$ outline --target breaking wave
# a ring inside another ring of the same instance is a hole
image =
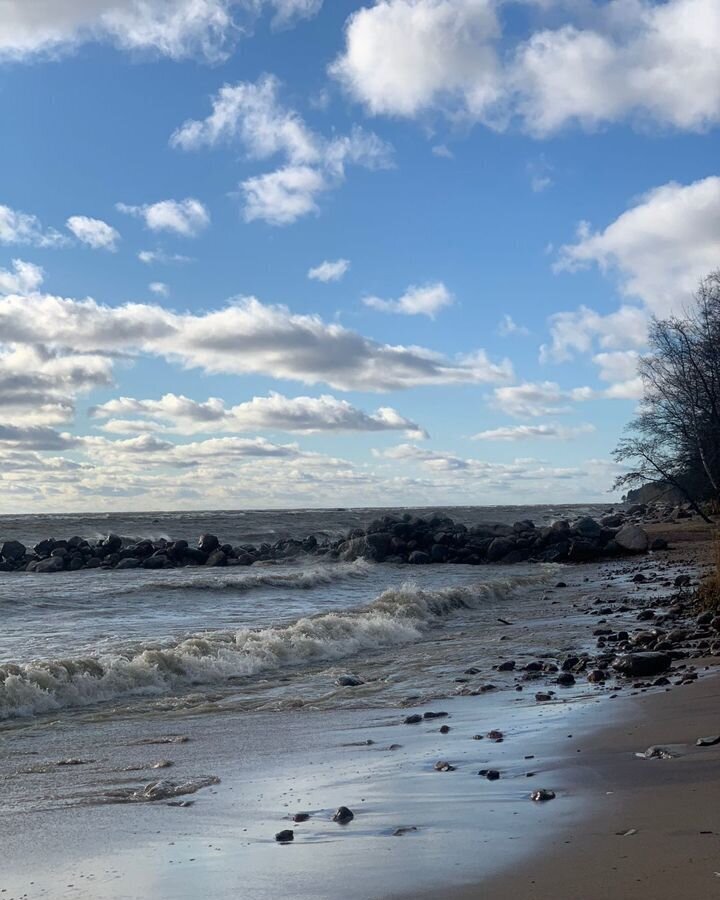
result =
[[[362,652],[416,641],[437,622],[459,610],[469,610],[504,599],[520,589],[547,580],[554,567],[543,567],[537,574],[511,577],[471,586],[424,590],[411,582],[383,592],[369,605],[352,610],[306,617],[284,626],[197,633],[175,642],[141,644],[129,650],[89,657],[0,666],[0,719],[29,716],[70,707],[81,707],[122,698],[160,695],[198,685],[220,684],[235,679],[278,670],[339,660]]]

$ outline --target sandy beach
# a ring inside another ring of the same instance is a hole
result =
[[[714,657],[676,660],[669,685],[635,686],[633,681],[591,684],[583,676],[565,688],[553,683],[558,674],[534,672],[532,667],[594,648],[603,623],[630,630],[649,627],[637,621],[643,610],[662,612],[676,601],[675,576],[689,574],[694,582],[708,555],[707,529],[662,526],[676,549],[655,555],[597,565],[563,567],[563,589],[540,585],[529,589],[510,626],[487,620],[480,644],[461,619],[410,648],[396,650],[396,675],[389,675],[384,655],[366,659],[362,675],[384,671],[383,685],[346,688],[347,702],[328,704],[315,692],[313,701],[293,707],[240,709],[231,697],[206,695],[194,703],[105,715],[102,707],[67,717],[45,717],[2,730],[0,763],[4,808],[0,831],[6,855],[0,887],[8,898],[222,898],[240,896],[259,900],[287,894],[300,898],[475,897],[558,897],[567,898],[642,897],[711,896],[720,886],[714,863],[717,747],[695,748],[696,738],[720,731],[715,715],[720,692]],[[403,672],[403,654],[415,666],[425,656],[421,691],[414,697],[401,679],[403,702],[391,684]],[[180,791],[155,802],[144,802],[143,785],[166,780]],[[641,759],[636,756],[655,743],[670,750],[673,759]],[[332,820],[338,806],[349,806],[355,818],[344,826]],[[295,832],[291,845],[279,845],[274,836],[285,828]],[[532,790],[553,791],[553,801],[532,802]],[[501,672],[497,666],[512,655],[516,668]],[[301,811],[308,820],[292,822]]]

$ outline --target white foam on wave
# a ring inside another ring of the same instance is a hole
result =
[[[285,626],[198,633],[173,643],[147,643],[128,653],[109,653],[94,657],[0,666],[0,719],[34,715],[71,707],[81,707],[125,697],[159,695],[198,684],[217,684],[235,678],[282,669],[338,660],[365,651],[416,642],[434,623],[458,610],[468,610],[506,598],[521,588],[547,580],[555,567],[542,567],[538,573],[495,580],[468,586],[425,591],[412,582],[384,591],[370,605],[353,610],[302,618]]]
[[[132,572],[133,581],[114,588],[113,592],[118,594],[144,593],[149,591],[198,590],[231,590],[241,592],[267,587],[290,589],[309,589],[349,578],[365,576],[374,565],[361,559],[350,563],[337,563],[306,569],[290,571],[279,571],[271,569],[245,568],[234,567],[208,570],[203,568],[171,570],[147,580],[137,580],[137,571]]]

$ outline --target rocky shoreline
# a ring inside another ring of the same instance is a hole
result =
[[[642,526],[650,522],[670,522],[694,516],[690,509],[635,506],[623,511],[610,510],[598,520],[586,516],[574,521],[562,519],[541,528],[528,519],[510,525],[496,524],[467,526],[443,515],[415,517],[408,513],[401,516],[386,515],[371,522],[366,529],[355,528],[339,539],[310,535],[302,539],[285,539],[273,543],[229,545],[212,534],[203,534],[194,547],[185,540],[154,540],[128,541],[113,533],[94,543],[76,535],[67,539],[47,538],[29,548],[17,540],[6,540],[0,547],[0,572],[35,572],[43,574],[99,568],[119,570],[175,568],[193,566],[249,566],[257,562],[280,561],[305,555],[343,561],[366,560],[391,563],[479,565],[489,563],[510,564],[524,562],[557,563],[587,562],[667,549],[667,542],[662,538],[651,539]]]

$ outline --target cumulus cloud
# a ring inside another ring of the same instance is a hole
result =
[[[44,279],[44,273],[42,268],[32,263],[26,262],[20,259],[12,259],[12,270],[0,269],[0,294],[17,294],[33,292],[40,287]]]
[[[257,373],[311,384],[324,382],[339,389],[381,391],[425,385],[468,383],[500,383],[513,377],[509,361],[492,362],[483,350],[450,359],[425,348],[383,344],[338,325],[325,323],[319,316],[292,313],[287,307],[266,305],[254,298],[242,298],[216,311],[179,314],[156,305],[136,303],[117,307],[106,307],[90,299],[81,301],[44,294],[0,298],[0,331],[7,342],[58,346],[75,352],[150,353],[213,373],[240,374]]]
[[[37,217],[11,208],[5,205],[0,205],[0,243],[12,245],[29,245],[42,248],[61,247],[67,245],[67,239],[58,231],[54,229],[45,229]]]
[[[195,198],[187,198],[181,201],[173,200],[167,200],[145,205],[128,205],[120,202],[116,206],[117,210],[143,219],[147,228],[153,231],[168,231],[186,237],[197,237],[210,223],[210,215],[205,206]],[[148,258],[142,261],[152,261]]]
[[[192,258],[179,254],[169,254],[161,250],[144,250],[138,252],[137,256],[140,261],[147,265],[158,264],[163,264],[184,263],[191,262]]]
[[[696,288],[699,280],[718,265],[720,250],[720,177],[712,176],[686,185],[671,182],[653,189],[641,197],[604,230],[594,232],[585,222],[580,226],[577,243],[562,247],[558,263],[558,269],[573,270],[594,264],[605,272],[617,272],[623,293],[641,300],[648,310],[659,315],[676,312]]]
[[[544,438],[563,440],[571,440],[586,434],[592,433],[597,429],[591,424],[586,424],[575,427],[565,427],[552,424],[540,424],[538,425],[524,425],[504,427],[482,431],[473,436],[472,440],[497,441],[517,441]]]
[[[329,69],[349,93],[372,113],[415,118],[434,111],[503,129],[513,122],[536,137],[545,137],[573,123],[591,129],[612,121],[654,122],[684,130],[702,131],[720,121],[720,61],[717,53],[720,13],[716,0],[668,0],[664,3],[634,2],[559,4],[537,4],[535,22],[547,13],[552,15],[552,24],[527,33],[515,33],[504,40],[498,14],[501,5],[493,0],[383,0],[355,12],[347,21],[345,48]],[[558,7],[564,19],[558,23]]]
[[[625,348],[643,348],[646,344],[649,318],[647,312],[639,308],[630,306],[622,306],[615,312],[605,315],[599,313],[582,305],[575,312],[562,312],[552,315],[549,320],[551,343],[541,346],[540,359],[544,362],[553,361],[560,362],[572,359],[575,354],[586,354],[591,353],[596,342],[605,350],[615,350]]]
[[[247,221],[262,220],[274,225],[287,225],[310,213],[317,212],[319,196],[339,186],[345,179],[347,165],[356,165],[371,169],[386,168],[391,165],[392,148],[375,135],[355,126],[349,134],[328,139],[314,132],[297,112],[284,106],[279,99],[280,82],[273,75],[266,75],[255,81],[224,85],[212,100],[212,112],[204,119],[187,121],[172,134],[170,144],[185,151],[233,143],[242,146],[249,159],[260,161],[280,156],[284,162],[277,169],[245,179],[240,186],[244,201],[244,216]]]
[[[116,250],[120,236],[117,230],[102,220],[85,216],[72,216],[66,220],[66,226],[78,240],[94,249],[104,249],[112,251]]]
[[[209,62],[220,62],[229,56],[239,37],[248,31],[253,19],[267,7],[274,13],[273,24],[286,26],[295,19],[313,16],[321,9],[322,0],[54,0],[40,3],[33,0],[4,0],[0,14],[0,60],[26,60],[38,54],[51,55],[69,51],[86,42],[93,41],[108,42],[124,50],[153,52],[174,59],[198,57]]]
[[[442,282],[438,282],[419,286],[410,286],[398,300],[386,300],[373,296],[364,298],[363,302],[366,306],[385,313],[395,313],[405,315],[424,315],[433,319],[440,310],[454,303],[454,297]]]
[[[327,395],[316,398],[305,396],[289,398],[272,391],[268,397],[255,397],[251,400],[228,408],[222,399],[212,398],[202,403],[177,394],[166,394],[158,400],[141,400],[125,397],[113,399],[91,410],[93,417],[110,419],[104,426],[105,430],[118,433],[128,433],[150,425],[152,430],[176,431],[184,434],[213,432],[282,431],[308,434],[313,433],[403,431],[414,439],[426,437],[425,431],[414,422],[402,416],[394,408],[383,407],[369,414],[353,406],[349,402]],[[116,416],[138,418],[117,420]]]
[[[333,261],[324,261],[317,266],[309,269],[307,275],[308,279],[320,281],[324,283],[337,281],[341,280],[350,268],[350,261],[343,258]]]
[[[511,416],[520,418],[564,414],[571,411],[572,403],[588,400],[593,396],[593,391],[588,386],[567,390],[563,389],[555,382],[545,381],[543,382],[528,382],[516,385],[502,386],[494,389],[493,406]]]

